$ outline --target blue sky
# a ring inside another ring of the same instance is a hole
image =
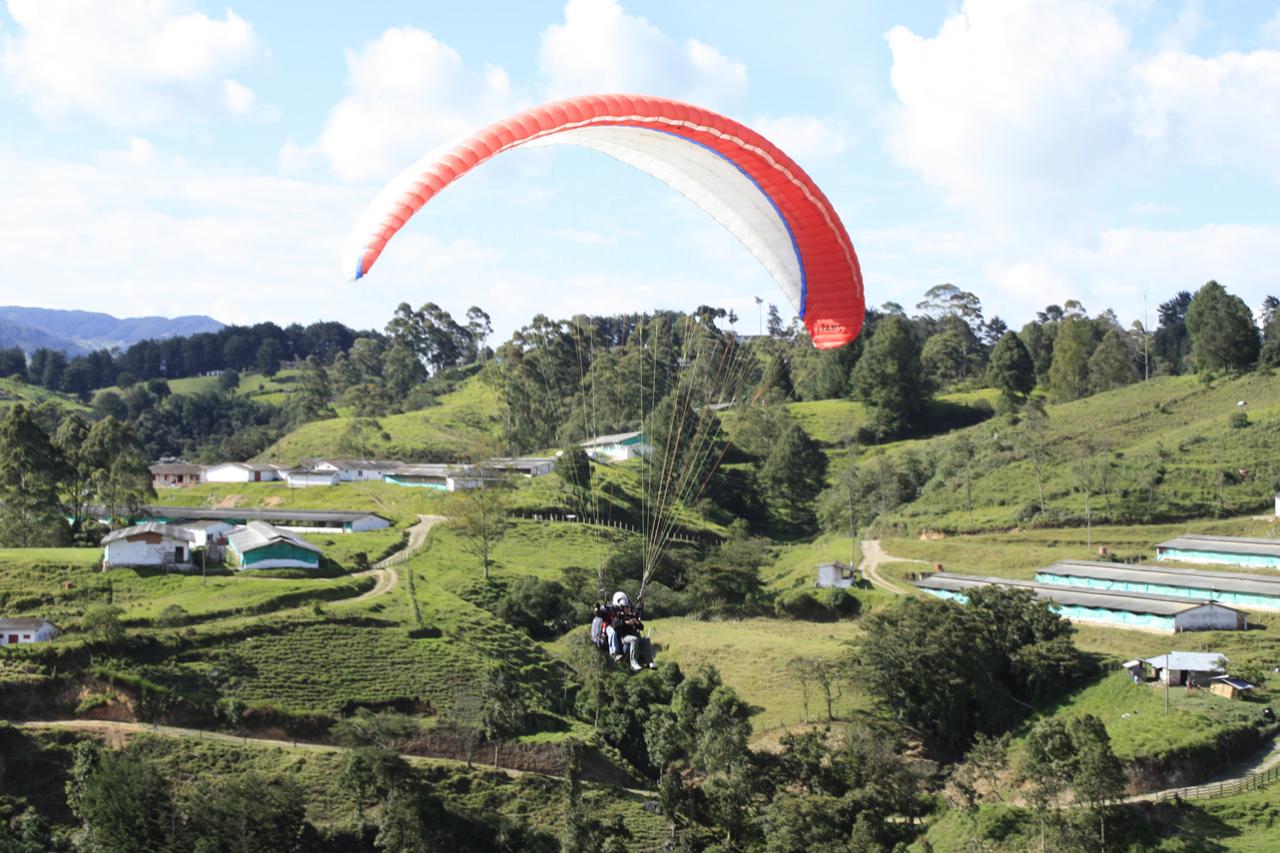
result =
[[[481,304],[504,335],[539,311],[552,315],[720,304],[754,318],[754,295],[785,301],[763,269],[719,226],[661,184],[590,151],[516,151],[487,164],[434,200],[391,244],[372,276],[347,284],[338,260],[346,232],[382,183],[423,153],[461,133],[556,96],[628,90],[691,100],[754,126],[800,161],[836,204],[862,259],[868,302],[914,304],[928,287],[947,280],[980,294],[988,311],[1018,326],[1047,302],[1078,298],[1093,312],[1111,306],[1127,323],[1172,294],[1215,278],[1256,306],[1280,282],[1280,2],[1156,3],[1149,0],[971,0],[947,3],[797,2],[748,3],[586,0],[508,3],[210,3],[152,0],[75,3],[9,0],[0,18],[0,302],[128,313],[209,313],[227,322],[336,320],[380,328],[397,303],[435,301],[457,314]]]

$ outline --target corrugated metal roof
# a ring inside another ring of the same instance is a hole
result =
[[[213,508],[150,505],[139,508],[138,515],[187,520],[258,520],[270,522],[336,522],[346,523],[369,517],[381,517],[375,513],[364,511],[344,511],[288,509]],[[99,507],[95,512],[102,512]]]
[[[1280,576],[1270,577],[1240,573],[1204,571],[1189,569],[1177,569],[1139,564],[1134,565],[1080,560],[1063,560],[1039,570],[1066,576],[1162,584],[1206,591],[1208,598],[1214,591],[1248,593],[1280,597]]]
[[[1196,551],[1208,551],[1232,554],[1259,555],[1280,557],[1280,540],[1246,537],[1238,537],[1192,534],[1186,534],[1156,545],[1156,549],[1170,549]]]
[[[1036,583],[1031,581],[992,577],[959,575],[944,572],[932,574],[916,582],[916,586],[925,589],[937,589],[958,592],[977,587],[996,585],[1030,589],[1038,598],[1065,605],[1165,616],[1173,616],[1208,604],[1184,598],[1103,591],[1084,591],[1077,588]],[[1218,603],[1216,606],[1234,610]]]
[[[260,521],[250,521],[246,526],[235,531],[229,537],[229,542],[234,549],[241,554],[277,543],[285,542],[316,553],[322,553],[322,549],[289,532]]]
[[[601,435],[590,438],[579,443],[584,447],[592,447],[619,443],[642,435],[641,431],[633,431],[614,434]]]
[[[153,521],[144,523],[112,531],[102,538],[101,544],[105,545],[109,543],[139,535],[154,533],[170,539],[191,543],[196,540],[195,534],[179,526]]]
[[[152,474],[197,474],[203,472],[205,465],[186,463],[156,463],[148,467]]]
[[[1176,670],[1199,671],[1223,671],[1229,660],[1226,656],[1215,652],[1190,652],[1170,651],[1167,655],[1163,654],[1144,659],[1145,663],[1161,669],[1166,668]]]
[[[30,618],[0,618],[0,631],[37,631],[46,625],[54,627],[53,623],[46,619]]]

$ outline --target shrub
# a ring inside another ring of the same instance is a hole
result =
[[[814,591],[802,588],[787,591],[781,594],[775,601],[775,611],[781,617],[809,621],[834,621],[837,617],[832,609],[818,598]]]
[[[1229,426],[1233,429],[1243,429],[1250,426],[1250,420],[1247,413],[1243,411],[1236,411],[1231,414],[1228,419]]]
[[[576,618],[575,609],[566,589],[558,582],[522,576],[511,583],[507,593],[497,602],[496,615],[505,622],[523,629],[534,639],[547,639],[559,636],[573,626]]]
[[[852,618],[858,616],[860,612],[860,600],[846,589],[842,588],[832,588],[824,591],[825,604],[840,618]]]
[[[187,624],[190,620],[190,613],[175,603],[164,608],[155,620],[155,624],[159,627],[170,628],[180,627]]]

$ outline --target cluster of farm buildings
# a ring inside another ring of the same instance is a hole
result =
[[[154,488],[178,488],[210,483],[280,482],[292,488],[332,486],[347,482],[384,482],[396,485],[454,491],[476,488],[493,477],[510,476],[538,477],[552,472],[555,464],[555,456],[529,456],[525,457],[495,457],[478,464],[420,463],[389,460],[327,458],[307,460],[297,466],[274,463],[232,462],[204,465],[181,462],[161,462],[150,466]],[[646,454],[649,448],[642,432],[630,432],[595,437],[580,443],[588,457],[603,461],[624,461]]]
[[[1172,634],[1200,630],[1246,630],[1249,624],[1246,610],[1280,611],[1280,576],[1169,566],[1170,561],[1258,569],[1280,569],[1280,540],[1187,534],[1155,545],[1156,565],[1086,560],[1062,560],[1037,570],[1033,581],[938,572],[919,577],[914,584],[929,595],[964,602],[970,590],[993,585],[1030,590],[1037,598],[1050,602],[1056,612],[1073,621],[1119,628],[1134,628]],[[1146,682],[1149,669],[1156,684],[1206,688],[1220,695],[1235,699],[1255,686],[1227,671],[1229,660],[1218,652],[1170,652],[1150,658],[1131,660],[1123,664],[1137,683]]]
[[[1038,598],[1052,602],[1055,610],[1073,621],[1174,633],[1197,630],[1243,630],[1249,626],[1245,609],[1280,611],[1280,576],[1228,572],[1205,569],[1183,569],[1162,565],[1076,560],[1063,560],[1038,570],[1033,581],[938,572],[917,579],[915,585],[926,593],[939,597],[963,601],[967,590],[993,585],[1028,589]],[[1156,545],[1156,563],[1183,562],[1280,569],[1280,540],[1194,535],[1187,535]]]

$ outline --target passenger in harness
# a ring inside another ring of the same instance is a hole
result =
[[[644,626],[631,606],[628,596],[620,591],[615,593],[610,604],[598,604],[591,628],[591,639],[598,647],[607,649],[614,662],[620,662],[625,654],[629,657],[631,671],[640,671],[647,661],[648,668],[656,668],[653,658],[652,647],[648,639],[641,636]]]

